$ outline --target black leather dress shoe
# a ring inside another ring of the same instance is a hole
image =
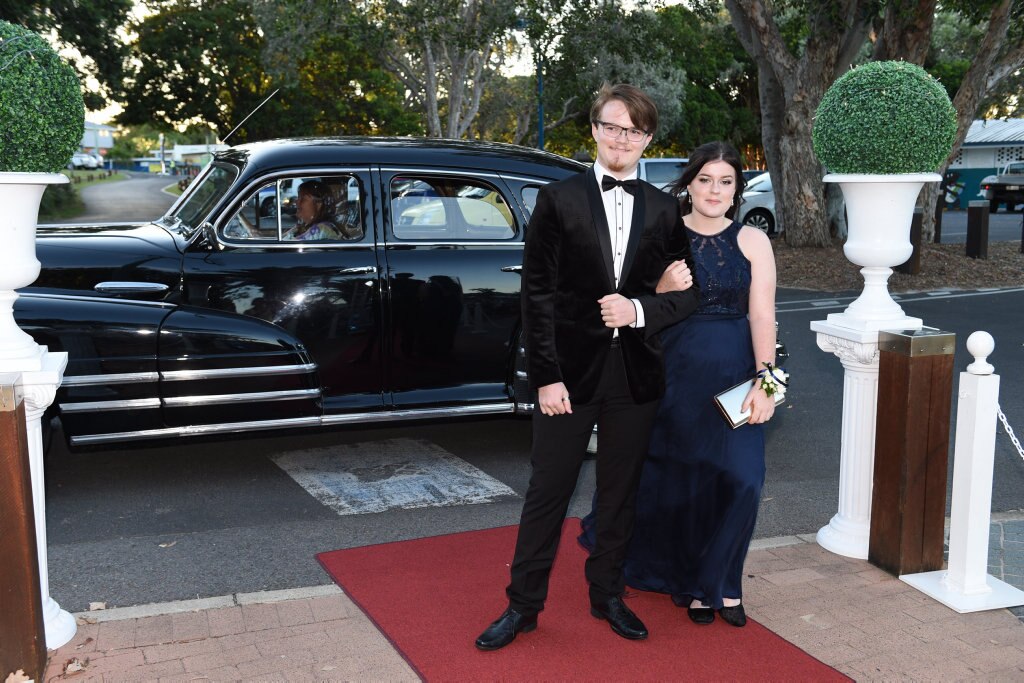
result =
[[[719,614],[726,623],[736,627],[744,627],[747,621],[744,608],[742,604],[734,606],[724,606],[719,609]]]
[[[497,650],[511,643],[519,633],[527,633],[537,628],[537,614],[525,616],[509,607],[499,618],[495,621],[476,639],[475,644],[478,649],[486,651]]]
[[[715,618],[715,609],[708,607],[687,607],[687,613],[690,619],[695,623],[701,625],[707,625],[713,623]]]
[[[648,630],[642,622],[623,602],[621,598],[617,597],[600,604],[592,604],[591,614],[596,617],[608,621],[613,631],[625,639],[640,640],[648,638]]]

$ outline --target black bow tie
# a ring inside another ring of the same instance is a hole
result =
[[[639,184],[637,179],[622,180],[618,180],[608,175],[604,175],[601,183],[602,191],[606,192],[616,187],[620,187],[626,192],[635,195],[638,189]]]

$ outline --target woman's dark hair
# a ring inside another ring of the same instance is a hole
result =
[[[686,193],[688,185],[693,181],[706,164],[717,161],[724,161],[733,167],[736,177],[735,192],[732,204],[726,214],[727,218],[734,218],[736,212],[742,201],[742,195],[746,185],[739,153],[732,145],[723,141],[716,141],[702,144],[689,156],[688,163],[680,176],[670,189],[670,193],[677,197],[681,197]],[[682,213],[686,215],[692,211],[692,203],[687,196],[681,199]]]
[[[334,196],[329,186],[324,182],[317,180],[308,180],[301,183],[298,188],[298,193],[301,194],[305,193],[317,200],[317,213],[311,224],[318,221],[330,219],[334,213]]]

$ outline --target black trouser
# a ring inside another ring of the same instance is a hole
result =
[[[659,401],[635,404],[629,390],[621,352],[617,346],[609,352],[599,386],[592,401],[586,404],[572,403],[573,414],[546,416],[537,408],[533,416],[532,474],[525,499],[507,593],[511,607],[522,614],[530,615],[542,611],[547,594],[550,570],[556,553],[564,520],[579,474],[594,425],[598,425],[596,544],[586,563],[586,577],[590,585],[590,602],[601,603],[624,592],[622,566],[635,518],[635,502],[639,479]]]

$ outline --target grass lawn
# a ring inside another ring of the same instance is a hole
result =
[[[80,214],[85,210],[78,191],[82,188],[102,182],[110,182],[125,179],[125,175],[117,171],[111,172],[101,169],[66,170],[60,171],[72,181],[64,185],[52,185],[47,188],[43,196],[39,212],[39,222],[46,222],[75,216]]]

